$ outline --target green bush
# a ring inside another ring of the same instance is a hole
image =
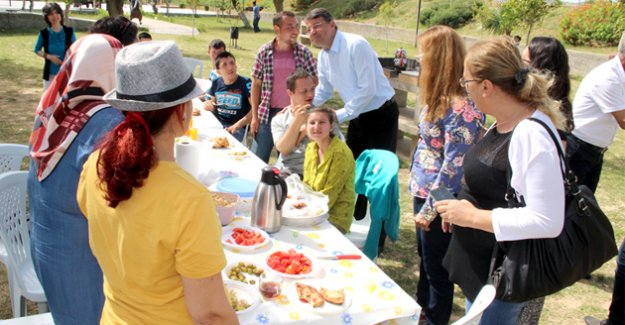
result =
[[[307,10],[314,0],[293,0],[292,3],[293,8],[298,11]]]
[[[479,3],[466,1],[456,1],[452,2],[444,1],[435,3],[432,7],[424,9],[421,14],[420,23],[427,26],[440,25],[446,25],[455,28],[461,27],[471,21],[476,13]]]
[[[621,3],[614,3],[605,0],[601,0],[596,2],[583,5],[569,12],[560,23],[560,34],[563,40],[568,43],[574,45],[603,46],[614,46],[618,44],[621,35],[625,28],[625,5]]]

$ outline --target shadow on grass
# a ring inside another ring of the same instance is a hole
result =
[[[597,273],[593,273],[590,279],[583,279],[577,282],[579,283],[595,287],[604,291],[611,294],[613,290],[614,280],[614,275],[608,276],[601,274]]]

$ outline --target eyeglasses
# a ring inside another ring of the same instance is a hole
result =
[[[308,33],[313,33],[311,32],[316,31],[320,29],[326,22],[324,21],[322,22],[318,22],[313,25],[309,27],[308,28]]]
[[[463,76],[462,78],[459,79],[459,83],[461,87],[466,88],[467,83],[474,82],[480,82],[483,80],[473,79],[469,80],[465,80]]]

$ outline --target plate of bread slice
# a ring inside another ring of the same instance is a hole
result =
[[[351,295],[345,290],[344,286],[337,282],[336,283],[321,279],[309,279],[294,281],[291,286],[287,289],[287,295],[292,302],[307,311],[318,314],[337,314],[341,313],[351,306]]]

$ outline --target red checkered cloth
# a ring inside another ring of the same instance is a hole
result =
[[[37,106],[33,131],[30,137],[31,156],[36,165],[38,181],[44,180],[53,170],[82,128],[93,114],[102,109],[111,106],[102,100],[102,96],[115,87],[115,57],[122,48],[122,44],[116,39],[110,36],[102,34],[92,34],[83,37],[72,45],[57,75]]]

